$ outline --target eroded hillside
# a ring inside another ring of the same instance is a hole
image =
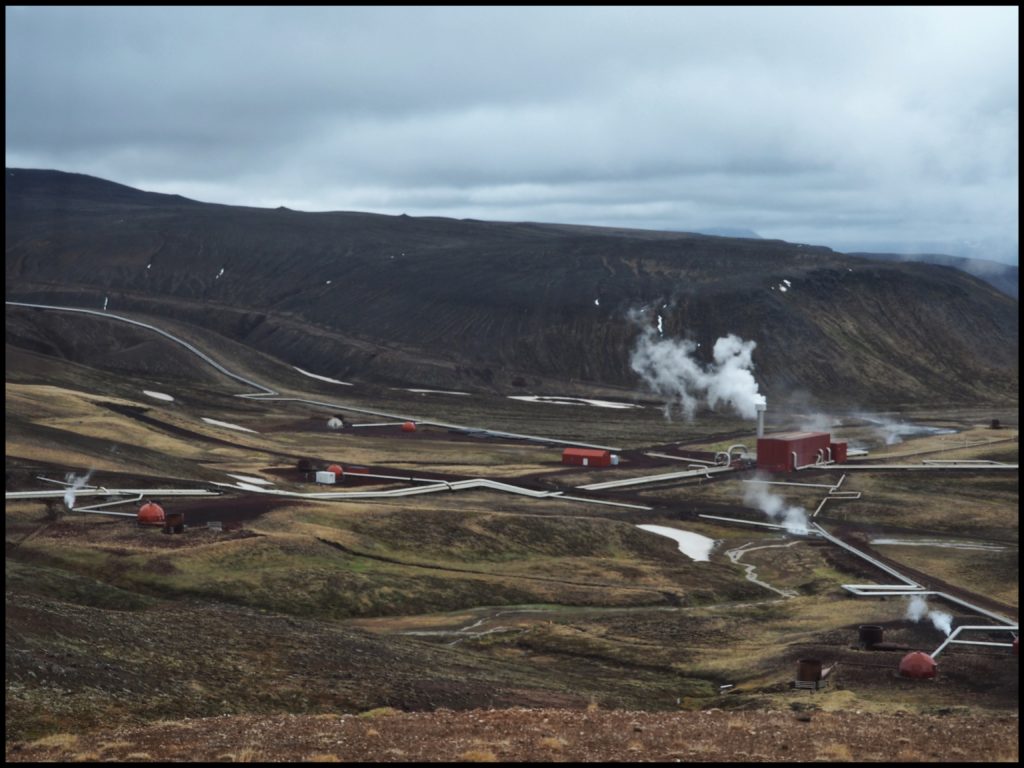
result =
[[[598,228],[347,213],[306,213],[204,204],[169,195],[157,195],[74,174],[8,169],[6,176],[6,274],[9,299],[141,311],[194,322],[304,368],[333,376],[409,384],[513,390],[552,381],[634,387],[638,379],[629,367],[629,352],[642,326],[661,320],[666,336],[693,338],[707,355],[717,338],[730,332],[758,342],[754,360],[763,391],[775,399],[797,392],[823,400],[886,403],[1017,400],[1018,303],[979,280],[954,269],[918,263],[875,262],[788,242]]]

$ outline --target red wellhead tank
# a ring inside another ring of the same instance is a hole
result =
[[[149,501],[140,506],[137,513],[137,521],[139,525],[144,525],[163,526],[165,522],[165,513],[162,507],[153,502]]]
[[[332,464],[327,467],[325,471],[333,473],[336,477],[336,481],[340,481],[343,476],[344,472],[343,468],[337,464]]]
[[[937,665],[930,655],[920,651],[915,651],[908,654],[900,661],[899,668],[899,676],[917,679],[935,678]]]
[[[408,421],[403,423],[401,427],[402,431],[407,432],[415,432],[417,429],[415,422]]]

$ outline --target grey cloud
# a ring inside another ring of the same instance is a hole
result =
[[[712,221],[756,230],[766,236],[833,245],[856,242],[963,242],[987,238],[994,249],[1016,254],[1018,215],[1018,12],[1016,8],[498,7],[253,7],[239,8],[7,8],[6,15],[7,165],[54,167],[219,202],[504,219],[525,219],[679,229]]]

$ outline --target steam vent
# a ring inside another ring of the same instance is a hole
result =
[[[137,521],[139,525],[155,525],[163,526],[165,521],[165,513],[162,507],[153,502],[147,502],[138,508]]]
[[[899,665],[899,676],[916,679],[921,679],[934,678],[936,675],[936,662],[926,653],[919,651],[915,651],[906,655],[901,661]]]

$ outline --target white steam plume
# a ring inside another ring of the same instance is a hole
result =
[[[903,443],[905,437],[955,434],[958,430],[949,428],[933,427],[909,423],[902,420],[897,421],[883,415],[876,414],[856,413],[853,417],[867,422],[874,427],[880,438],[884,439],[885,444],[889,446]]]
[[[85,486],[88,482],[94,470],[89,470],[85,475],[77,476],[72,473],[67,473],[65,477],[65,481],[70,483],[63,498],[66,506],[69,510],[73,509],[76,495],[75,491]]]
[[[817,432],[831,432],[832,428],[838,425],[837,419],[827,414],[819,412],[801,414],[798,418],[799,429],[802,431]]]
[[[948,636],[951,634],[953,618],[950,614],[929,608],[926,600],[918,595],[914,595],[908,603],[905,618],[916,623],[921,621],[926,615],[935,627]]]
[[[748,483],[744,495],[744,503],[749,506],[754,506],[766,514],[771,520],[780,522],[789,533],[802,534],[807,534],[809,530],[806,510],[802,507],[788,505],[783,497],[773,493],[760,483]]]
[[[920,621],[928,612],[928,608],[927,601],[919,595],[916,595],[911,597],[906,610],[906,618],[916,623]]]
[[[753,419],[757,417],[756,404],[764,401],[752,372],[753,364],[751,356],[757,342],[743,340],[732,334],[719,338],[713,347],[713,362],[706,365],[698,361],[694,355],[698,345],[689,340],[660,339],[656,331],[647,326],[638,340],[629,360],[632,370],[639,374],[652,390],[667,397],[665,413],[669,418],[673,403],[677,402],[688,420],[692,420],[699,404],[705,400],[712,409],[721,402],[728,404],[743,418]]]
[[[947,636],[951,635],[953,618],[950,614],[940,611],[932,610],[929,614],[929,618],[935,627],[941,631]]]

